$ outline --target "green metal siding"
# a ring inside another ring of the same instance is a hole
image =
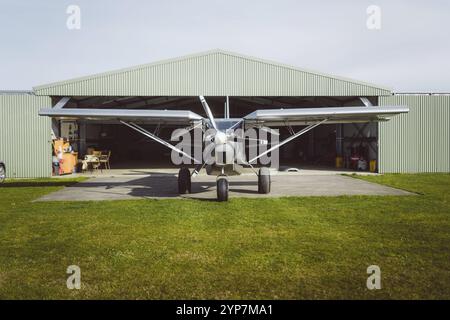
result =
[[[391,91],[385,88],[357,81],[300,69],[286,65],[219,50],[208,52],[106,73],[35,87],[34,90],[37,95],[60,96],[176,96],[196,96],[201,95],[214,96],[370,96],[390,95]]]
[[[47,177],[51,176],[51,120],[47,117],[38,117],[38,110],[45,106],[47,107],[51,105],[51,101],[49,97],[40,97],[30,94],[0,94],[0,158],[6,163],[7,171],[7,177],[12,178],[24,178]]]
[[[410,109],[410,113],[394,117],[388,122],[379,124],[379,172],[384,173],[394,172],[399,173],[436,172],[450,172],[450,95],[397,95],[388,97],[379,97],[379,105],[407,105]]]

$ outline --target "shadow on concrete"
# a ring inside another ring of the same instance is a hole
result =
[[[117,176],[102,176],[75,184],[41,197],[36,201],[79,201],[126,200],[144,198],[177,198],[215,201],[217,197],[216,192],[216,178],[201,175],[192,179],[192,190],[190,194],[179,195],[177,173],[156,172],[149,170],[150,175],[132,176],[123,175]],[[266,197],[295,196],[341,196],[364,195],[411,195],[411,193],[401,190],[340,175],[274,175],[270,194],[260,195],[257,191],[257,178],[252,176],[229,177],[230,197],[248,197],[253,198],[261,196]]]
[[[133,197],[147,198],[160,197],[179,197],[178,188],[178,179],[176,174],[156,172],[146,172],[149,176],[138,178],[132,178],[133,175],[125,175],[121,177],[101,177],[104,179],[96,179],[85,181],[70,186],[75,196],[79,188],[86,196],[103,194],[106,196],[121,195],[127,195]],[[198,199],[204,199],[204,197],[195,197],[198,195],[215,190],[216,186],[216,181],[198,181],[193,177],[192,182],[191,194],[180,195],[185,198]],[[238,188],[240,187],[257,186],[257,180],[253,181],[237,181],[229,180],[230,192],[253,194],[258,194],[257,190],[248,190],[248,188]]]

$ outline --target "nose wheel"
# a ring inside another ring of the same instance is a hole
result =
[[[182,194],[191,193],[191,176],[190,172],[188,168],[182,168],[179,170],[178,177],[178,190],[179,194]]]
[[[228,194],[229,188],[227,176],[223,175],[221,175],[217,177],[217,197],[218,201],[222,202],[224,201],[228,201]]]

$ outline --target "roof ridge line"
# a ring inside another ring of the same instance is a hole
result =
[[[318,75],[332,79],[339,80],[351,83],[364,85],[380,89],[383,89],[392,92],[392,88],[387,87],[383,86],[377,85],[373,83],[362,81],[342,76],[325,73],[316,70],[306,69],[292,65],[275,61],[242,54],[224,50],[219,49],[223,55],[224,54],[235,56],[250,60],[257,61],[275,66],[281,66],[290,69],[307,73],[313,75]]]
[[[36,86],[33,87],[33,91],[38,91],[44,89],[50,89],[63,84],[70,84],[83,81],[121,73],[125,73],[140,70],[154,66],[172,63],[175,62],[215,54],[221,54],[244,59],[250,61],[268,64],[272,66],[280,67],[313,75],[318,75],[333,80],[343,81],[344,82],[357,85],[362,85],[392,92],[392,88],[381,86],[371,83],[344,77],[302,68],[295,66],[275,61],[242,54],[218,48],[209,50],[161,60],[149,63],[141,64],[129,67],[122,68],[69,79]]]
[[[217,52],[222,51],[219,49],[209,50],[185,55],[166,59],[158,60],[153,62],[136,65],[112,70],[93,74],[84,76],[77,77],[69,79],[36,86],[33,87],[33,90],[39,90],[45,88],[51,88],[60,84],[63,82],[66,83],[71,83],[85,80],[119,73],[124,72],[128,72],[138,70],[152,66],[159,65],[196,57],[205,56]]]

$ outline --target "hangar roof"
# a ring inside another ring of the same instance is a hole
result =
[[[391,89],[354,80],[302,69],[296,67],[217,49],[214,50],[119,70],[102,73],[34,87],[36,95],[59,96],[196,96],[200,95],[209,96],[358,96],[374,96],[391,95]]]

